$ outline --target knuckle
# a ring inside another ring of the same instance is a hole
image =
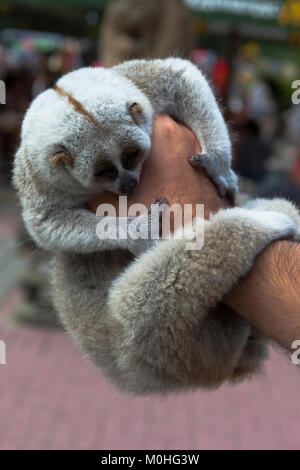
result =
[[[171,118],[167,116],[164,116],[161,125],[163,129],[163,130],[167,135],[171,136],[175,134],[177,129],[177,123]]]

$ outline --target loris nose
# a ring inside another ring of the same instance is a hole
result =
[[[128,176],[121,178],[119,189],[121,193],[127,194],[133,191],[136,187],[138,183],[138,179],[134,176]]]

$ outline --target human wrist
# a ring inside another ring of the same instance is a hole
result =
[[[224,298],[225,303],[268,336],[282,346],[289,350],[293,341],[300,338],[300,243],[285,241],[277,241],[268,246],[256,259],[251,270],[245,278],[241,279],[237,285]]]

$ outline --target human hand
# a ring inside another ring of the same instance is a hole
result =
[[[201,147],[194,133],[183,125],[179,124],[167,115],[155,117],[153,131],[151,152],[148,159],[145,163],[137,189],[132,193],[128,195],[128,206],[132,204],[141,203],[148,207],[159,198],[164,197],[168,200],[170,205],[175,203],[180,204],[204,204],[205,217],[208,218],[210,212],[215,212],[221,208],[227,207],[227,202],[220,198],[217,189],[202,169],[193,169],[188,160],[191,155],[201,152]],[[118,211],[118,195],[106,192],[94,197],[88,207],[95,212],[100,203],[112,203]]]

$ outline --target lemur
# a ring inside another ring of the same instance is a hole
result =
[[[22,124],[21,143],[15,157],[14,184],[18,190],[22,205],[24,222],[30,234],[41,248],[83,253],[115,249],[128,249],[136,256],[154,243],[149,236],[134,241],[129,237],[99,239],[96,233],[97,217],[85,208],[85,204],[96,194],[106,190],[119,194],[127,194],[136,187],[143,164],[149,155],[153,117],[160,113],[167,113],[193,130],[201,143],[203,153],[190,157],[190,163],[195,166],[201,164],[217,185],[221,193],[233,199],[237,188],[237,177],[231,169],[231,145],[226,125],[213,94],[206,79],[198,68],[186,60],[173,58],[164,60],[136,60],[127,62],[109,69],[99,68],[83,68],[67,74],[58,80],[53,89],[49,89],[38,95],[29,108]]]

